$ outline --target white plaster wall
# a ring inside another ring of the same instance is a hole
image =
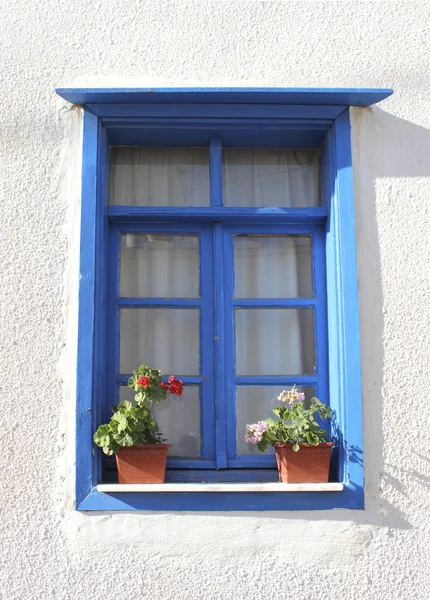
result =
[[[0,394],[2,548],[0,556],[0,596],[6,600],[78,600],[181,599],[242,600],[250,598],[285,600],[428,600],[430,596],[430,535],[429,376],[430,300],[429,285],[430,113],[430,22],[428,2],[378,2],[140,1],[18,0],[2,3],[0,23],[1,97],[0,103],[1,193],[2,200],[0,250],[1,303]],[[396,95],[372,109],[352,110],[357,217],[365,442],[366,510],[299,513],[187,513],[79,514],[72,507],[79,220],[80,114],[54,95],[53,87],[71,85],[210,85],[394,87]]]

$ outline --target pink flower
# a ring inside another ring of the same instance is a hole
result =
[[[260,421],[255,424],[247,424],[246,429],[245,440],[249,443],[256,444],[261,441],[264,433],[266,431],[270,428],[269,424],[264,421]]]
[[[305,394],[297,391],[295,384],[292,389],[288,391],[284,390],[280,393],[278,397],[278,401],[292,404],[295,402],[303,402],[305,399]]]

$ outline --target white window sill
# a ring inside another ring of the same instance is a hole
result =
[[[194,493],[207,492],[305,492],[336,492],[344,490],[344,483],[296,483],[292,484],[276,483],[175,483],[153,484],[99,484],[96,488],[98,492],[107,493],[136,492],[190,492]]]

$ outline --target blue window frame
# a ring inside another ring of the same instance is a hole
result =
[[[348,104],[369,104],[390,95],[391,90],[268,90],[57,90],[66,100],[85,104],[84,126],[80,288],[79,299],[76,503],[79,510],[273,510],[347,508],[362,508],[364,503],[361,418],[359,331],[352,169]],[[101,492],[98,487],[108,469],[92,446],[92,433],[103,420],[117,386],[125,383],[127,374],[118,372],[118,313],[122,308],[137,309],[144,306],[193,307],[200,311],[201,372],[198,377],[185,379],[185,383],[200,385],[204,445],[201,460],[175,459],[168,461],[173,480],[195,479],[233,481],[268,479],[274,474],[272,457],[236,456],[234,402],[235,388],[245,385],[285,385],[295,383],[315,386],[316,394],[331,405],[335,413],[331,434],[337,446],[333,461],[333,479],[344,484],[341,491],[294,492],[288,493],[266,492]],[[211,206],[201,208],[108,206],[109,145],[205,145],[210,145]],[[322,206],[302,208],[235,208],[222,206],[221,146],[317,148],[321,151]],[[234,369],[234,310],[271,307],[310,309],[315,317],[314,334],[317,359],[315,372],[309,376],[269,377],[236,375]],[[201,278],[201,299],[142,299],[117,297],[118,243],[121,232],[196,233],[200,238]],[[233,235],[311,235],[313,243],[313,297],[296,299],[289,298],[249,300],[233,298]]]

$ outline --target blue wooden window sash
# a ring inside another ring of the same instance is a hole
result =
[[[226,426],[227,430],[228,468],[276,468],[275,458],[271,456],[238,456],[236,448],[236,395],[238,386],[276,386],[281,387],[295,384],[312,386],[322,402],[329,403],[327,388],[324,382],[327,378],[327,317],[326,306],[324,233],[320,225],[273,225],[225,225],[224,233],[225,264],[229,266],[224,272],[226,329],[226,397],[228,397]],[[251,375],[241,376],[235,375],[235,317],[234,312],[236,307],[249,308],[279,307],[288,308],[305,308],[313,310],[314,324],[315,371],[311,374],[299,375],[266,376]],[[245,235],[265,234],[292,235],[309,235],[312,240],[312,270],[313,298],[249,299],[234,299],[234,267],[233,238],[234,234]],[[327,422],[321,425],[327,427]]]
[[[316,287],[324,272],[324,251],[321,226],[285,225],[230,225],[214,224],[213,229],[209,226],[144,223],[119,223],[111,227],[110,244],[109,287],[108,313],[111,317],[109,332],[109,368],[110,382],[107,395],[112,401],[105,403],[102,420],[110,419],[110,406],[118,401],[118,385],[126,385],[130,374],[119,373],[119,309],[124,308],[158,307],[181,308],[200,308],[200,344],[202,360],[200,376],[181,376],[186,385],[197,384],[200,390],[201,410],[202,459],[172,458],[168,460],[168,469],[276,468],[274,458],[262,456],[236,456],[236,386],[241,385],[265,385],[282,386],[296,384],[313,386],[317,390],[320,381],[324,382],[326,347],[318,343],[317,323],[324,332],[326,325],[325,304],[319,314],[321,304],[325,299],[325,285],[316,293]],[[282,376],[235,376],[234,313],[234,307],[299,307],[312,309],[314,314],[315,353],[317,370],[315,374]],[[200,282],[201,298],[126,298],[120,296],[119,281],[120,235],[127,234],[153,233],[164,234],[198,234],[200,253]],[[234,234],[310,235],[312,239],[312,276],[315,298],[247,299],[233,299],[234,273],[232,239]],[[217,267],[215,277],[211,257],[213,251],[213,262]],[[320,392],[322,402],[328,402],[327,397]],[[213,317],[215,306],[221,307],[215,311],[216,319],[214,324]]]
[[[180,509],[184,507],[195,510],[228,510],[236,508],[246,510],[362,508],[364,497],[362,448],[359,331],[353,189],[349,115],[347,109],[335,118],[322,149],[323,183],[323,206],[304,209],[260,209],[230,210],[226,208],[194,209],[172,212],[172,217],[191,222],[213,222],[223,211],[225,222],[239,223],[246,217],[250,223],[326,223],[327,303],[330,307],[327,330],[330,402],[336,413],[332,434],[339,444],[339,480],[346,484],[342,493],[256,494],[223,493],[219,494],[171,493],[147,494],[102,494],[94,487],[100,479],[100,455],[92,449],[92,433],[100,422],[100,407],[102,403],[105,356],[103,344],[99,345],[107,319],[102,300],[106,298],[107,221],[132,221],[138,216],[153,222],[168,215],[164,209],[149,210],[138,207],[107,207],[107,136],[100,120],[92,113],[85,111],[84,126],[80,286],[79,295],[80,306],[78,340],[77,464],[76,495],[77,507],[81,510]],[[301,383],[300,378],[294,377],[295,383]]]
[[[214,424],[215,420],[214,403],[215,388],[213,371],[214,353],[213,332],[214,328],[213,273],[212,250],[212,231],[208,225],[199,226],[194,224],[154,223],[117,223],[110,228],[111,248],[109,270],[110,292],[108,300],[108,310],[114,326],[109,328],[111,335],[109,342],[109,366],[110,380],[108,396],[112,398],[111,406],[118,400],[119,385],[126,385],[131,374],[120,373],[119,362],[120,333],[119,328],[119,311],[122,307],[135,309],[164,307],[188,309],[199,308],[200,364],[200,376],[187,376],[177,373],[186,385],[199,385],[201,417],[201,459],[181,458],[168,458],[167,469],[192,468],[207,469],[216,467]],[[119,281],[120,235],[131,234],[153,233],[158,234],[197,234],[199,238],[200,297],[191,299],[175,298],[126,298],[120,296]],[[103,419],[110,419],[110,409],[107,403]]]

